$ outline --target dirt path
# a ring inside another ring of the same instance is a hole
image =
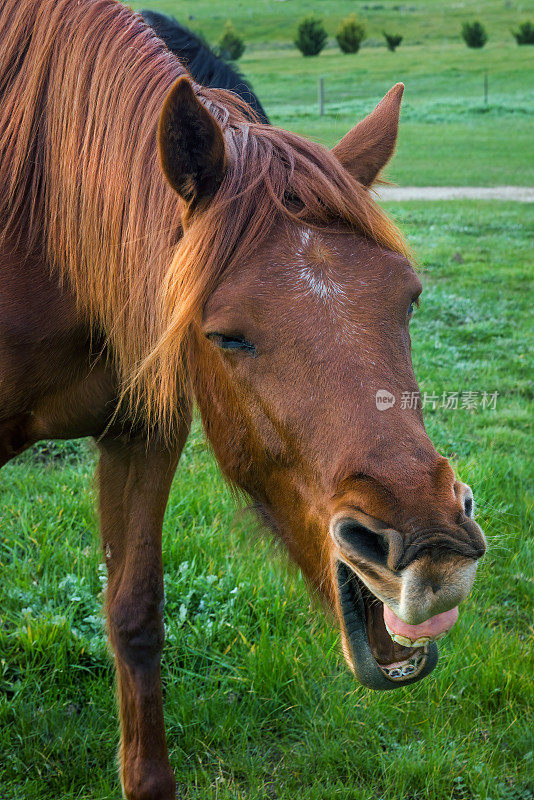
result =
[[[481,187],[451,187],[447,186],[439,187],[411,187],[381,186],[376,189],[379,199],[395,201],[422,200],[428,201],[439,200],[474,199],[499,200],[525,202],[534,202],[534,188],[513,186]]]

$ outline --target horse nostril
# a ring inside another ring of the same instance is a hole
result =
[[[387,538],[382,534],[371,529],[350,517],[343,517],[334,524],[332,532],[334,540],[347,555],[359,557],[381,564],[386,564],[389,550]]]

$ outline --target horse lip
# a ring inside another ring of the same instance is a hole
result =
[[[438,658],[438,648],[432,641],[425,649],[426,660],[422,668],[414,675],[409,676],[404,679],[391,679],[386,676],[373,656],[367,635],[365,607],[357,576],[344,561],[338,560],[335,565],[336,578],[346,645],[349,651],[349,658],[358,681],[369,688],[377,690],[389,690],[417,682],[430,673],[436,665]]]

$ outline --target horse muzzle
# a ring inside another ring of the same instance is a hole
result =
[[[458,619],[458,605],[469,593],[475,576],[477,558],[445,550],[441,552],[422,550],[407,566],[403,565],[403,538],[401,534],[362,512],[351,510],[351,515],[337,514],[332,521],[330,530],[334,542],[333,565],[344,654],[349,665],[360,682],[372,689],[387,690],[419,681],[433,670],[438,660],[438,640],[445,636]]]

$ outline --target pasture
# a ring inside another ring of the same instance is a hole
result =
[[[531,378],[532,209],[529,205],[466,201],[445,203],[398,203],[387,206],[406,233],[418,259],[425,292],[412,324],[413,359],[422,394],[433,395],[478,392],[473,409],[424,408],[427,428],[434,443],[473,488],[489,547],[459,621],[442,645],[439,667],[420,684],[380,695],[355,684],[341,657],[338,634],[323,610],[310,600],[304,581],[287,564],[221,480],[197,420],[178,469],[165,518],[164,545],[167,637],[163,661],[165,712],[171,761],[183,800],[301,800],[533,800],[534,740],[532,730],[532,539],[528,537],[532,479]],[[101,614],[105,574],[98,542],[93,483],[95,451],[88,442],[43,443],[4,467],[0,476],[0,798],[10,800],[114,800],[120,793],[115,763],[118,738],[112,669]],[[492,38],[482,53],[468,51],[455,37],[464,15],[472,17],[478,7],[470,1],[449,10],[416,0],[402,17],[408,39],[394,55],[382,47],[367,47],[352,58],[329,48],[317,59],[303,59],[290,45],[294,20],[313,8],[306,2],[219,3],[220,19],[205,0],[195,3],[193,25],[214,39],[220,22],[230,16],[251,46],[240,63],[275,123],[332,144],[398,80],[406,81],[407,94],[398,152],[388,175],[402,184],[533,185],[532,102],[527,80],[534,48],[518,48],[507,31],[521,16],[516,3],[488,2],[480,16]],[[365,13],[373,37],[392,27],[393,3],[385,2]],[[327,92],[337,99],[322,119],[315,114],[316,79],[327,74]],[[332,33],[339,18],[365,4],[342,2],[322,5]],[[186,21],[190,3],[136,3],[162,9]],[[490,105],[482,110],[482,74],[490,71]],[[495,408],[482,408],[482,393],[498,392]]]
[[[183,798],[329,798],[402,800],[531,800],[533,737],[529,718],[532,696],[532,541],[528,536],[531,435],[528,416],[531,397],[528,362],[529,266],[532,209],[520,204],[465,202],[436,204],[413,203],[391,206],[419,255],[425,292],[413,323],[414,364],[422,392],[499,391],[496,410],[426,410],[426,425],[438,449],[453,460],[461,477],[472,484],[478,503],[477,517],[489,538],[489,551],[481,563],[474,591],[462,607],[460,621],[445,641],[437,669],[418,686],[380,695],[356,685],[342,660],[337,634],[322,610],[310,602],[304,583],[258,534],[252,518],[239,511],[219,475],[197,424],[187,446],[174,485],[165,520],[164,547],[167,637],[163,669],[167,729],[172,761]],[[0,765],[3,800],[116,799],[115,752],[118,739],[111,670],[100,613],[104,573],[97,540],[93,490],[94,451],[88,443],[40,445],[3,469],[0,490],[0,579],[2,583]]]
[[[216,14],[208,1],[195,2],[192,21],[188,19],[192,6],[182,0],[139,0],[133,7],[165,10],[193,29],[202,31],[211,43],[217,42],[224,20],[230,17],[248,46],[238,65],[251,81],[273,123],[310,137],[332,147],[352,125],[370,111],[391,86],[400,81],[406,83],[397,154],[386,175],[393,181],[406,185],[534,185],[534,140],[531,133],[534,108],[531,76],[534,69],[534,47],[518,47],[509,30],[529,14],[525,3],[490,0],[482,5],[472,1],[438,4],[429,0],[400,4],[392,0],[378,2],[331,1],[318,5],[302,0],[218,3]],[[320,15],[330,36],[329,45],[318,57],[304,58],[292,43],[299,18],[314,11]],[[367,21],[368,39],[356,55],[342,55],[333,38],[341,18],[355,11]],[[489,42],[483,50],[469,50],[458,35],[463,21],[479,17],[488,30]],[[402,44],[393,54],[386,49],[382,34],[383,29],[405,35]],[[319,76],[325,76],[326,112],[322,118],[317,115],[317,84]],[[488,105],[484,105],[484,72],[488,72]]]

